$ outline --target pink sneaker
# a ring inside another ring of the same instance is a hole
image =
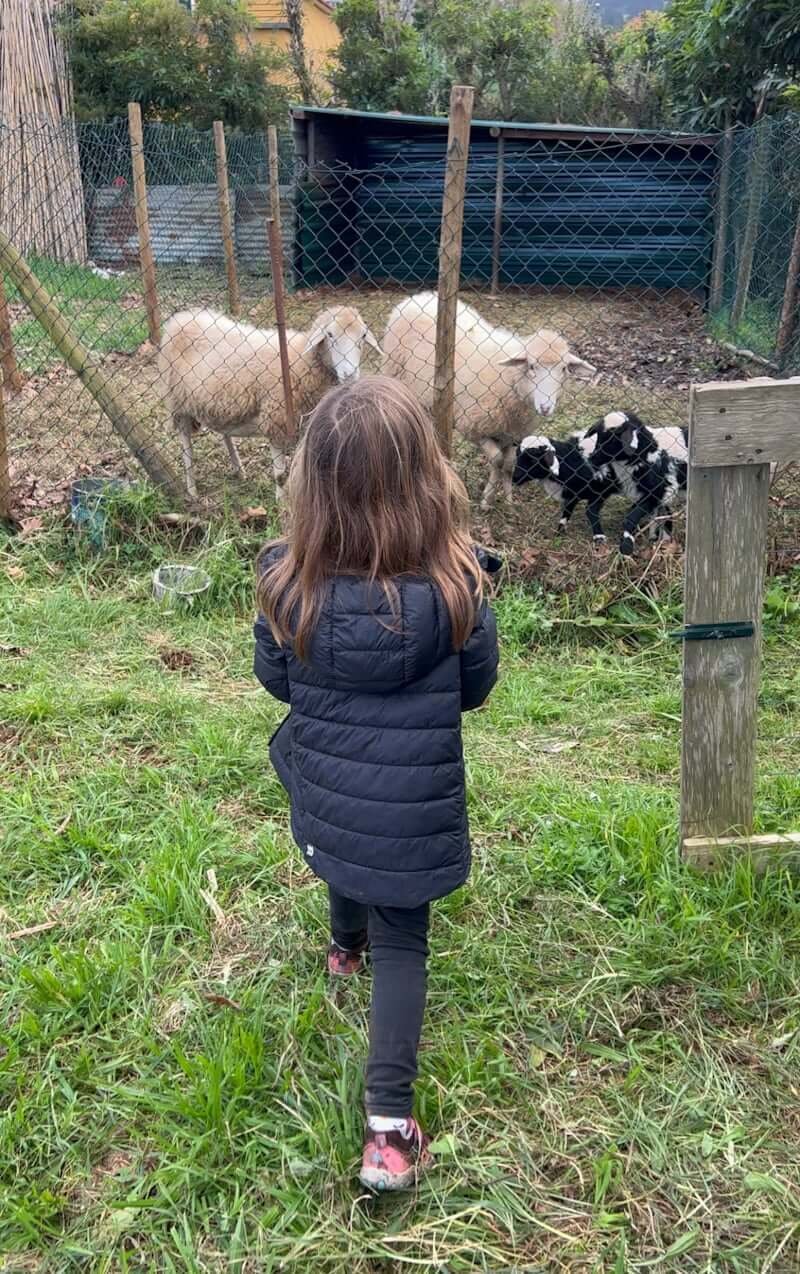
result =
[[[360,1181],[364,1186],[377,1191],[394,1191],[406,1189],[414,1185],[420,1173],[432,1164],[433,1157],[428,1149],[430,1139],[412,1118],[407,1121],[409,1136],[404,1136],[398,1129],[379,1133],[366,1126]]]
[[[359,950],[348,950],[331,941],[327,956],[327,967],[330,975],[338,977],[347,977],[363,972],[366,966],[366,948]]]

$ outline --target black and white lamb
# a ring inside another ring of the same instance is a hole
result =
[[[595,543],[602,543],[606,540],[600,519],[600,510],[610,495],[619,493],[621,489],[611,465],[601,468],[593,465],[590,457],[595,445],[591,443],[584,452],[583,433],[575,433],[563,441],[536,434],[524,438],[518,448],[512,479],[513,485],[519,486],[533,480],[541,482],[546,493],[561,503],[559,530],[564,531],[577,505],[586,500],[586,514]]]
[[[688,431],[684,428],[650,430],[634,413],[617,411],[606,414],[585,432],[579,445],[598,474],[605,478],[613,475],[621,491],[632,503],[625,516],[619,551],[626,556],[633,553],[635,532],[648,517],[652,522],[651,537],[669,540],[672,535],[672,510],[686,491],[688,466]]]

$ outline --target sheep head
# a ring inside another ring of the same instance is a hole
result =
[[[548,437],[532,435],[523,439],[518,448],[512,478],[513,485],[518,486],[532,480],[544,481],[558,479],[560,471],[558,458],[552,442]]]
[[[380,352],[380,347],[376,339],[370,331],[357,309],[346,306],[336,306],[325,311],[314,320],[307,334],[306,351],[318,349],[320,358],[339,384],[359,376],[363,348],[365,343]]]
[[[612,411],[596,422],[586,431],[584,437],[596,439],[592,456],[595,463],[631,460],[641,454],[645,454],[657,446],[656,441],[652,433],[634,413],[619,411]]]
[[[548,329],[540,329],[531,335],[521,338],[522,353],[498,360],[501,366],[514,366],[525,369],[516,385],[517,393],[541,415],[548,416],[554,414],[566,375],[571,375],[578,379],[591,379],[596,372],[596,368],[570,351],[567,342],[558,332]]]

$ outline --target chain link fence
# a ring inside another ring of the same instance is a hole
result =
[[[800,369],[793,256],[800,256],[799,121],[788,117],[723,137],[697,138],[563,129],[515,136],[474,129],[467,170],[460,297],[456,336],[454,459],[473,496],[476,535],[551,582],[569,584],[604,569],[600,534],[646,556],[646,525],[661,539],[680,521],[690,383]],[[47,185],[47,217],[84,217],[85,264],[37,252],[30,207],[3,191],[4,230],[49,294],[73,352],[68,357],[42,314],[34,315],[6,259],[0,329],[12,513],[22,525],[64,505],[80,477],[140,478],[142,459],[168,474],[176,507],[187,486],[208,509],[259,505],[273,497],[293,441],[286,422],[267,231],[272,198],[266,136],[229,136],[222,170],[212,134],[158,125],[145,126],[142,142],[156,295],[148,295],[142,279],[141,208],[127,122],[74,127],[84,200],[78,212]],[[371,129],[362,116],[341,153],[319,133],[281,137],[277,168],[289,358],[297,419],[341,376],[384,370],[405,380],[432,406],[435,359],[435,299],[445,159],[442,131],[413,140]],[[800,562],[800,472],[792,466],[775,475],[772,490],[772,561],[782,569]],[[164,331],[161,358],[150,339],[154,303]],[[21,140],[7,129],[0,140],[7,156]],[[47,166],[52,133],[41,132],[41,163]]]

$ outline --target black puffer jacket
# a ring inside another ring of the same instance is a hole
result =
[[[451,892],[467,878],[470,860],[460,720],[462,711],[482,705],[496,680],[498,658],[495,620],[486,604],[480,610],[473,633],[461,653],[453,653],[448,615],[439,592],[428,579],[397,579],[402,624],[393,630],[391,609],[382,588],[353,577],[339,577],[331,582],[306,662],[278,646],[262,617],[256,623],[255,674],[270,693],[292,708],[270,742],[270,757],[290,797],[292,832],[310,867],[343,895],[372,904],[410,908]]]

